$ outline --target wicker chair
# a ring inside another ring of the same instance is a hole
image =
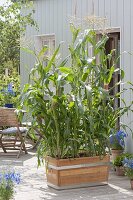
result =
[[[18,150],[16,155],[18,159],[19,157],[21,152],[24,151],[26,155],[27,153],[27,151],[25,145],[25,137],[27,133],[28,129],[25,127],[20,126],[20,124],[18,120],[17,114],[15,113],[15,109],[11,108],[12,109],[6,108],[0,108],[0,128],[1,126],[0,135],[0,146],[3,150],[6,155],[14,155],[14,152],[16,151],[11,152],[11,150]],[[7,151],[8,150],[10,151]]]

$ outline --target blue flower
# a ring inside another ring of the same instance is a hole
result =
[[[124,131],[120,130],[115,134],[113,134],[109,136],[110,142],[111,145],[120,146],[123,148],[125,147],[125,144],[124,139],[127,135]]]
[[[19,184],[20,182],[20,174],[18,174],[14,172],[9,172],[4,174],[2,174],[4,175],[0,174],[0,179],[1,181],[5,180],[6,182],[10,182],[8,181]]]
[[[120,130],[116,133],[116,134],[118,138],[123,138],[127,136],[125,132]]]
[[[133,159],[129,159],[125,158],[123,161],[123,163],[124,167],[128,168],[133,169]]]
[[[11,94],[11,95],[15,96],[15,94],[13,90],[13,84],[11,83],[9,83],[7,87],[7,93]]]
[[[18,185],[20,182],[20,174],[15,174],[14,172],[13,177],[13,181],[17,183]]]

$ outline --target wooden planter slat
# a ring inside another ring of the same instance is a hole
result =
[[[60,189],[75,188],[77,187],[99,185],[107,184],[108,180],[110,158],[109,156],[105,156],[102,160],[98,157],[88,157],[72,159],[63,159],[59,160],[49,157],[47,157],[46,162],[46,170],[48,185],[56,189]]]
[[[64,176],[77,175],[80,173],[81,175],[88,174],[86,173],[90,174],[99,173],[107,170],[107,169],[106,165],[105,167],[103,166],[99,166],[97,170],[97,167],[90,167],[88,172],[88,168],[83,168],[68,170],[64,170],[60,171],[60,176]]]
[[[109,161],[110,157],[109,159],[109,156],[101,157],[101,159],[99,159],[100,157],[98,156],[94,156],[96,157],[86,157],[71,159],[57,159],[49,157],[46,158],[48,159],[46,159],[49,164],[56,166],[66,166],[77,165],[83,163],[81,164],[92,163],[101,162],[99,161],[104,162]]]
[[[105,181],[106,176],[105,178],[103,175],[101,175],[98,177],[98,181],[97,181],[97,177],[94,176],[92,177],[85,175],[81,177],[80,176],[76,177],[78,176],[73,177],[75,176],[71,177],[67,177],[67,180],[66,177],[62,178],[60,182],[61,187],[63,185],[64,186],[71,185],[74,184],[72,185],[76,184],[87,183],[89,182],[89,183],[93,182],[98,182],[96,183],[101,182]]]

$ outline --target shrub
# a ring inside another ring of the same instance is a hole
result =
[[[113,162],[114,167],[115,166],[119,166],[117,167],[123,166],[123,162],[125,158],[132,158],[133,156],[133,155],[128,153],[123,153],[125,154],[118,155]]]

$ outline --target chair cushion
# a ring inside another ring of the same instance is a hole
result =
[[[5,134],[11,134],[19,132],[18,131],[17,127],[10,127],[12,128],[8,128],[1,131],[0,133]],[[29,130],[25,127],[19,127],[20,132],[23,133],[27,132]]]

